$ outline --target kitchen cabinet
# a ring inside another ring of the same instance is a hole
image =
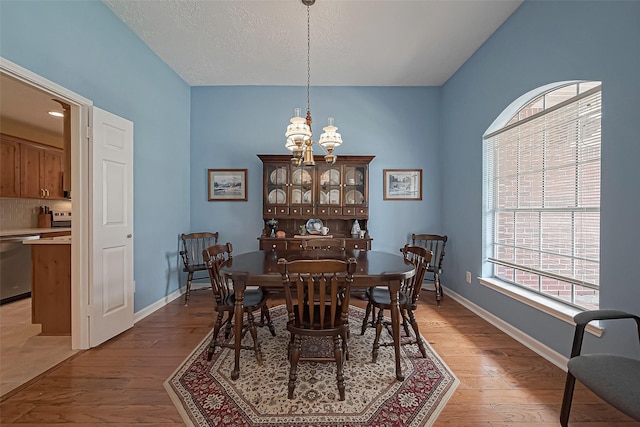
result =
[[[20,197],[20,144],[13,139],[7,138],[3,135],[0,141],[0,197]]]
[[[48,239],[42,239],[27,242],[31,246],[32,256],[32,323],[42,325],[41,335],[71,335],[71,245],[70,238],[59,237]]]
[[[64,199],[63,185],[64,163],[64,150],[40,144],[20,138],[3,134],[0,134],[0,197],[6,197]]]
[[[20,178],[21,197],[26,198],[64,199],[63,186],[63,151],[55,148],[26,143],[22,143],[21,146]]]
[[[262,234],[259,238],[260,249],[299,249],[301,240],[293,236],[298,235],[308,220],[313,218],[320,219],[329,229],[329,236],[346,239],[347,247],[355,249],[371,249],[371,237],[365,234],[364,238],[352,238],[351,228],[355,220],[358,220],[361,228],[366,231],[369,214],[369,165],[375,156],[339,156],[336,164],[326,164],[322,156],[315,156],[316,166],[300,166],[292,164],[288,155],[257,155],[263,163],[263,219],[265,223]],[[285,232],[285,238],[274,238],[266,222],[272,219],[278,220],[277,229]]]

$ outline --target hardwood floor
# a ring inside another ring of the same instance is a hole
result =
[[[96,348],[86,351],[63,363],[30,385],[3,397],[0,407],[0,425],[5,426],[67,426],[71,424],[86,426],[108,424],[112,426],[157,426],[184,425],[162,384],[174,371],[209,331],[213,324],[212,298],[207,291],[192,292],[190,306],[185,307],[181,297],[139,322],[130,330]],[[422,334],[462,382],[434,426],[478,427],[557,427],[565,373],[446,296],[439,308],[435,304],[433,294],[426,291],[420,298],[424,301],[416,312]],[[606,404],[579,385],[575,391],[571,427],[628,427],[640,425]],[[272,301],[273,306],[282,301]]]

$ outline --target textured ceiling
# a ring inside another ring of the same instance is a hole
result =
[[[523,0],[370,0],[318,0],[310,9],[311,33],[311,86],[441,86],[511,14]],[[191,86],[222,85],[306,85],[307,10],[300,0],[103,0],[119,18],[135,32],[154,52]]]

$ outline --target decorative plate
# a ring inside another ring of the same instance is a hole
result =
[[[286,194],[283,190],[279,189],[275,189],[270,192],[268,196],[269,203],[274,204],[282,204],[286,203]]]
[[[334,169],[330,169],[328,170],[322,174],[321,179],[321,184],[324,185],[328,184],[331,185],[339,185],[340,183],[340,174],[338,170]]]
[[[311,197],[311,190],[307,190],[303,195],[302,199],[303,203],[308,204],[309,204],[312,202]]]
[[[272,184],[282,184],[286,183],[287,179],[287,171],[284,167],[279,167],[272,171],[270,175],[270,180]]]
[[[294,204],[298,204],[302,203],[302,190],[298,189],[293,189],[291,195],[292,197],[291,202]]]
[[[355,190],[351,190],[346,193],[346,203],[349,204],[353,205],[354,204],[358,205],[364,203],[364,198],[363,194],[359,191]]]
[[[296,169],[292,174],[292,180],[293,184],[310,184],[311,182],[311,176],[309,172],[305,170],[301,169]]]
[[[306,224],[306,228],[308,233],[313,234],[322,234],[322,230],[323,224],[321,220],[319,219],[309,219]]]
[[[329,204],[340,204],[340,191],[336,189],[334,189],[328,192],[328,199]]]
[[[363,182],[363,175],[361,171],[354,168],[349,168],[345,174],[346,182],[349,185],[361,185]]]

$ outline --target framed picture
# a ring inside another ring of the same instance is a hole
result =
[[[247,169],[208,169],[208,201],[247,201]]]
[[[383,169],[384,187],[383,200],[422,200],[422,169]]]

